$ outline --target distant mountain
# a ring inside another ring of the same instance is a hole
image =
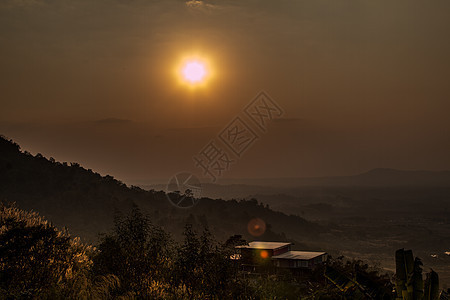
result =
[[[16,202],[19,208],[35,210],[59,227],[68,226],[71,232],[89,241],[96,241],[98,233],[108,231],[112,226],[115,213],[129,211],[135,203],[147,213],[155,224],[162,226],[176,237],[182,232],[184,225],[188,222],[201,229],[206,224],[216,237],[223,239],[235,234],[241,234],[249,239],[254,239],[247,231],[248,222],[256,217],[266,221],[267,231],[258,239],[283,240],[293,236],[311,237],[325,230],[320,226],[297,216],[276,212],[254,200],[244,201],[228,201],[203,198],[193,209],[180,209],[171,205],[163,191],[145,190],[133,186],[129,187],[111,176],[102,176],[75,163],[58,163],[52,158],[48,159],[39,154],[34,156],[27,152],[21,150],[19,145],[3,137],[0,137],[0,200],[6,202]]]
[[[251,179],[222,179],[219,183],[215,184],[207,182],[202,184],[203,192],[204,196],[215,198],[230,199],[248,198],[251,195],[270,195],[289,194],[293,196],[297,196],[306,188],[378,188],[387,187],[416,188],[429,188],[450,187],[450,171],[408,171],[384,168],[377,168],[364,173],[352,176],[321,177],[299,178],[273,178]],[[146,189],[164,189],[165,185],[161,184],[139,186]]]
[[[385,168],[377,168],[356,176],[349,177],[355,184],[371,186],[415,186],[442,187],[450,186],[450,171],[425,171],[421,170],[411,171],[398,170]]]
[[[246,186],[264,186],[268,188],[283,187],[295,188],[305,186],[337,186],[359,187],[403,186],[415,186],[438,187],[446,187],[450,186],[450,171],[425,171],[421,170],[415,171],[409,171],[384,168],[377,168],[361,174],[350,176],[318,177],[282,178],[239,179],[226,179],[221,181],[221,185],[226,186],[234,186],[237,188],[243,188]]]

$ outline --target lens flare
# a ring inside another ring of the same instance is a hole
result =
[[[249,220],[247,228],[249,233],[255,237],[260,236],[264,234],[266,229],[266,224],[262,219],[258,218],[254,218],[254,219]]]

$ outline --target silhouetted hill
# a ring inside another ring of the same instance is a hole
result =
[[[134,202],[151,216],[153,222],[165,228],[177,237],[181,232],[186,222],[199,226],[208,225],[211,231],[219,238],[226,238],[233,234],[242,234],[252,240],[247,231],[247,224],[254,217],[262,218],[268,225],[267,233],[259,239],[283,240],[294,235],[311,236],[324,229],[297,216],[289,216],[280,212],[276,212],[254,200],[244,201],[228,201],[203,198],[193,209],[181,209],[173,207],[168,201],[164,192],[151,190],[147,191],[134,186],[129,187],[110,176],[102,176],[75,163],[61,163],[38,154],[34,156],[20,149],[19,145],[0,136],[0,200],[8,202],[16,202],[20,208],[37,211],[60,227],[67,226],[74,234],[91,241],[95,240],[97,233],[106,231],[112,228],[114,213],[118,211],[129,212]]]
[[[133,202],[138,200],[155,202],[154,195],[140,190],[133,190],[110,176],[103,176],[90,170],[86,170],[76,163],[58,163],[51,158],[47,159],[39,154],[33,156],[27,152],[20,151],[19,145],[0,137],[0,199],[9,202],[16,202],[20,207],[28,210],[32,209],[37,211],[59,226],[67,226],[78,235],[91,238],[97,234],[91,230],[106,231],[112,224],[114,210],[126,210],[130,208]]]

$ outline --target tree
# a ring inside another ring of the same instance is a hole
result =
[[[113,292],[117,295],[130,295],[140,298],[162,298],[166,293],[168,288],[166,283],[170,275],[170,266],[171,262],[170,255],[172,245],[169,236],[160,228],[152,224],[147,216],[143,215],[138,207],[134,206],[130,215],[125,216],[118,214],[115,219],[115,225],[113,233],[102,237],[98,253],[94,258],[94,273],[101,275],[114,274],[119,278],[121,285]]]
[[[240,280],[237,276],[237,270],[234,261],[229,258],[235,252],[231,248],[234,241],[240,239],[235,237],[224,244],[217,243],[212,237],[207,227],[199,236],[192,228],[191,224],[185,225],[184,236],[184,242],[177,248],[177,256],[174,267],[174,284],[179,286],[186,290],[187,297],[191,299],[205,298],[222,299],[236,298],[243,295],[245,282]]]
[[[414,260],[412,250],[400,249],[396,251],[396,277],[397,299],[410,300],[422,299],[429,300],[437,300],[439,297],[439,281],[438,274],[432,270],[431,272],[426,274],[425,285],[422,276],[422,261],[417,256]]]

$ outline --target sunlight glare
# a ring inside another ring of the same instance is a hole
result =
[[[203,63],[199,61],[189,61],[184,65],[182,73],[185,80],[186,80],[193,84],[201,82],[204,80],[207,73],[206,70],[204,63]]]

